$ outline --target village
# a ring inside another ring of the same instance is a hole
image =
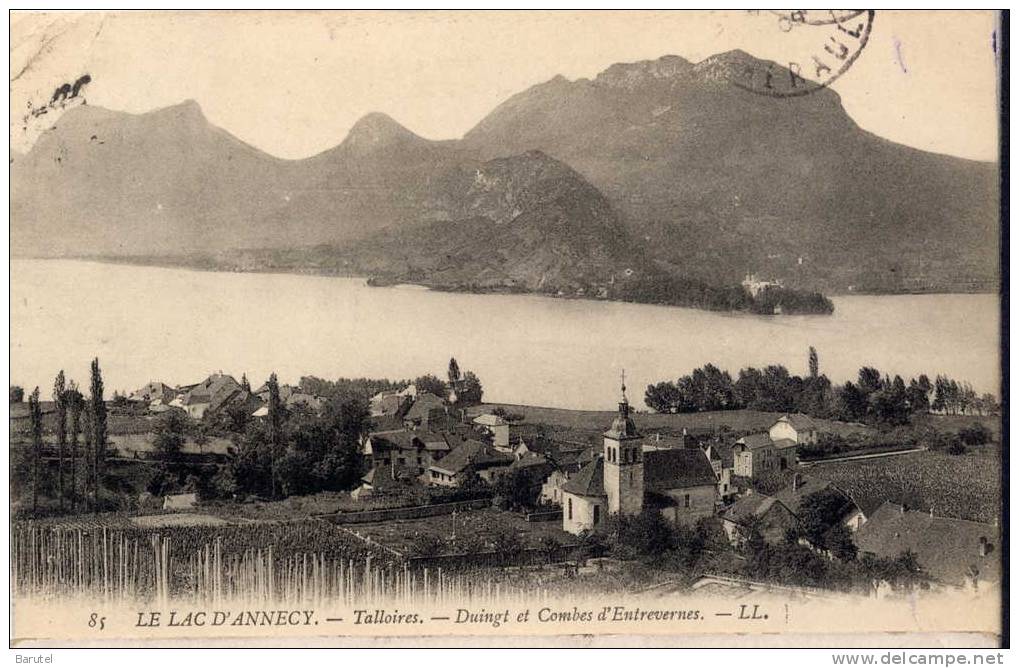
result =
[[[16,517],[46,527],[85,524],[133,532],[217,530],[323,522],[345,545],[406,565],[472,572],[530,568],[540,582],[593,577],[612,586],[673,586],[706,591],[793,587],[805,591],[832,589],[877,596],[929,589],[985,592],[1001,584],[998,522],[981,510],[958,512],[956,501],[932,502],[930,498],[963,482],[946,471],[942,486],[917,498],[908,473],[897,480],[892,472],[909,466],[939,468],[951,455],[925,447],[841,452],[825,461],[800,457],[834,434],[856,436],[875,431],[867,425],[812,418],[799,413],[720,411],[675,415],[638,411],[631,405],[623,376],[615,411],[577,412],[483,404],[479,379],[450,361],[449,381],[430,376],[397,383],[350,381],[340,397],[337,384],[310,378],[293,387],[271,379],[257,388],[220,371],[195,384],[175,386],[156,381],[108,401],[102,483],[94,490],[96,460],[88,428],[79,451],[76,429],[59,429],[76,402],[16,401],[12,387],[11,444],[22,452],[21,465],[12,467]],[[990,442],[957,462],[981,466],[998,452]],[[346,437],[323,426],[350,422],[363,410]],[[330,437],[337,449],[313,454]],[[873,484],[885,471],[884,486]]]

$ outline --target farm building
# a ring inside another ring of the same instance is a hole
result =
[[[813,444],[817,442],[818,430],[814,421],[809,417],[798,414],[782,416],[771,425],[768,432],[751,434],[739,439],[733,447],[733,474],[749,478],[773,471],[781,471],[793,468],[798,465],[797,446],[804,444]]]
[[[841,514],[841,522],[851,531],[857,531],[866,521],[866,516],[850,495],[839,488],[829,481],[819,478],[805,475],[798,472],[793,475],[792,482],[788,485],[773,495],[796,515],[800,517],[801,505],[804,499],[813,494],[829,491],[844,499],[845,504]]]
[[[557,448],[545,455],[555,464],[555,469],[547,476],[542,486],[539,498],[542,502],[560,505],[562,501],[562,491],[565,483],[598,455],[593,449],[561,449]]]
[[[176,396],[176,391],[169,386],[161,382],[153,381],[133,392],[128,397],[129,401],[148,404],[151,406],[164,406],[169,404]]]
[[[477,473],[481,478],[493,479],[492,469],[510,466],[515,460],[512,455],[500,452],[489,444],[474,440],[467,440],[455,445],[451,452],[439,461],[429,466],[426,475],[428,484],[448,487],[459,486],[470,472]]]
[[[702,446],[718,481],[718,496],[723,500],[735,492],[732,477],[734,473],[734,458],[732,445],[725,442],[721,439],[713,439]]]
[[[431,466],[439,461],[450,452],[451,447],[444,436],[422,429],[413,431],[405,429],[398,429],[384,432],[372,432],[364,442],[363,453],[368,460],[370,467],[388,467],[398,471],[412,470],[416,475],[421,475]]]
[[[778,543],[785,539],[786,531],[798,527],[798,520],[792,511],[778,498],[753,492],[736,499],[734,504],[728,508],[722,516],[722,525],[727,537],[732,545],[737,548],[742,547],[748,539],[752,529],[756,526],[767,543]]]
[[[777,442],[787,439],[799,444],[816,444],[818,437],[818,430],[814,421],[807,416],[799,414],[781,416],[769,429],[769,435],[772,441]]]
[[[474,418],[473,423],[479,426],[488,432],[491,436],[495,447],[505,450],[510,450],[510,427],[508,422],[500,416],[489,413],[486,413]]]
[[[944,587],[982,590],[1001,584],[1001,567],[1000,532],[997,526],[978,522],[937,516],[932,512],[917,511],[886,501],[854,535],[853,539],[861,556],[867,554],[893,559],[908,551],[914,554],[921,568],[931,577],[935,584]]]
[[[436,395],[425,392],[418,393],[413,403],[404,415],[404,421],[407,426],[411,428],[420,427],[428,427],[430,422],[446,413],[446,405],[444,401]]]
[[[206,380],[192,387],[179,398],[181,404],[191,418],[199,420],[209,411],[215,412],[225,407],[238,398],[243,398],[247,393],[231,375],[217,373],[209,376]]]

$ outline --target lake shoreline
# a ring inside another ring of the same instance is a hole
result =
[[[238,268],[227,265],[206,265],[199,262],[176,262],[165,258],[139,259],[128,256],[110,256],[66,255],[42,256],[14,254],[10,258],[17,260],[63,260],[97,262],[105,264],[182,269],[214,273],[314,276],[359,279],[371,281],[373,277],[356,272],[343,273],[322,268]],[[608,301],[677,308],[687,308],[722,313],[745,313],[749,315],[768,315],[735,310],[705,308],[672,304],[615,299],[603,299],[588,297],[560,296],[529,290],[499,289],[455,289],[427,283],[379,278],[375,287],[415,286],[438,292],[489,295],[526,295],[601,302]],[[959,295],[1000,295],[1000,287],[996,289],[966,289],[962,288],[921,290],[915,289],[887,290],[862,289],[850,290],[833,290],[823,293],[827,297],[837,297],[872,296],[877,297]],[[823,313],[796,313],[791,315],[830,315]]]
[[[780,289],[788,296],[796,299],[814,296],[821,302],[807,309],[790,309],[774,308],[769,304],[758,305],[757,297],[750,297],[751,305],[747,308],[729,308],[683,303],[674,303],[666,300],[632,299],[609,296],[603,297],[590,294],[575,294],[553,293],[508,286],[485,286],[435,283],[426,280],[415,281],[385,276],[366,276],[359,272],[343,272],[320,267],[294,267],[278,268],[240,267],[205,257],[193,260],[160,256],[110,256],[73,255],[35,257],[21,256],[14,259],[35,260],[62,260],[95,262],[105,264],[190,270],[214,273],[314,276],[365,280],[367,287],[385,287],[414,286],[436,292],[455,294],[531,296],[572,301],[621,303],[695,310],[713,313],[770,317],[793,316],[832,316],[835,307],[825,294],[803,290]],[[714,289],[725,290],[732,285]]]
[[[805,374],[808,347],[817,348],[823,372],[836,383],[854,379],[863,364],[906,377],[924,373],[971,379],[979,392],[998,391],[1001,382],[997,336],[1000,313],[997,298],[991,295],[847,296],[835,298],[836,312],[830,317],[749,317],[741,313],[607,301],[541,298],[532,294],[501,294],[499,300],[468,293],[441,292],[416,286],[369,290],[364,279],[308,273],[209,272],[205,270],[52,258],[11,262],[11,376],[18,385],[47,387],[61,367],[73,378],[87,377],[88,361],[98,355],[108,370],[108,387],[129,392],[151,380],[201,378],[218,369],[261,379],[273,371],[290,383],[311,372],[324,377],[408,378],[427,371],[442,376],[452,355],[484,378],[486,399],[494,402],[603,410],[616,406],[620,368],[625,368],[629,386],[640,396],[646,385],[679,377],[707,363],[730,370],[781,364],[797,375]]]

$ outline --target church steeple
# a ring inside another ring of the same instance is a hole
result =
[[[639,513],[643,506],[644,486],[643,459],[641,437],[630,414],[630,406],[626,395],[625,370],[621,375],[621,393],[617,416],[613,421],[609,430],[604,433],[604,466],[603,470],[608,509],[611,514],[633,515]]]
[[[614,420],[609,430],[604,436],[618,440],[635,439],[640,437],[635,425],[630,415],[630,406],[626,395],[625,374],[625,369],[621,374],[621,396],[618,405],[618,415]]]

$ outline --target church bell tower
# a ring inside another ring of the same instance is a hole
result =
[[[630,415],[630,407],[626,396],[625,375],[624,371],[621,384],[621,399],[618,405],[618,413],[609,430],[603,434],[604,451],[603,456],[604,486],[607,498],[609,514],[634,515],[639,514],[643,508],[644,486],[644,469],[641,438]]]

